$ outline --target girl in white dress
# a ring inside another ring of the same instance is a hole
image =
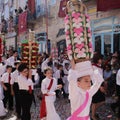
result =
[[[58,89],[62,88],[62,85],[57,85],[57,80],[52,77],[52,72],[51,68],[46,68],[48,69],[45,69],[44,73],[46,77],[42,82],[41,90],[43,94],[43,97],[40,110],[40,117],[41,119],[50,120],[60,120],[60,118],[56,111],[54,106],[54,102],[56,97],[55,92],[56,89]]]

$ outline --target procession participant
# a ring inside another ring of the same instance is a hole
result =
[[[15,71],[15,66],[14,65],[15,61],[19,60],[18,57],[18,52],[17,51],[13,51],[13,56],[9,57],[6,61],[7,66],[8,65],[11,65],[13,68],[13,70],[11,71]]]
[[[7,65],[6,67],[6,71],[2,76],[1,80],[1,84],[3,88],[4,92],[4,97],[3,101],[5,109],[7,106],[7,101],[9,106],[8,105],[9,109],[9,110],[13,110],[13,96],[11,94],[11,85],[10,84],[11,78],[12,66]]]
[[[46,60],[44,61],[43,62],[41,66],[42,72],[44,72],[44,68],[45,69],[50,66],[47,64],[51,61],[52,57],[51,56],[47,56]]]
[[[22,63],[22,64],[19,65],[18,70],[20,73],[20,75],[18,77],[18,81],[20,96],[19,95],[22,113],[21,120],[31,120],[30,108],[31,108],[33,97],[33,85],[32,78],[32,74],[31,70],[28,69],[27,65]]]
[[[114,113],[116,112],[116,108],[118,108],[118,111],[117,116],[118,120],[120,120],[120,69],[119,69],[116,76],[116,93],[117,91],[118,101],[117,99],[116,103],[112,103],[111,106],[112,109]]]
[[[60,84],[63,86],[64,86],[63,80],[64,74],[63,70],[63,66],[59,64],[58,67],[58,69],[55,73],[55,77],[57,81],[58,86]],[[60,96],[59,95],[60,92],[60,95],[62,90],[63,94],[63,95],[65,99],[66,95],[63,87],[62,86],[61,91],[60,90],[56,90],[56,95],[59,99]]]
[[[1,85],[1,81],[0,83],[0,117],[2,117],[6,115],[6,113],[3,102],[4,95],[3,94],[3,89]],[[1,77],[4,72],[5,72],[6,66],[2,64],[0,66],[0,81],[1,79]]]
[[[90,62],[91,61],[86,61],[78,64],[76,68],[76,66],[73,61],[71,64],[72,64],[72,68],[69,72],[68,78],[69,84],[69,97],[71,105],[71,117],[68,118],[68,120],[90,120],[90,115],[89,117],[90,112],[90,108],[92,100],[93,95],[96,93],[103,81],[103,79],[99,72],[97,71],[93,71],[92,66]],[[94,83],[91,87],[91,80],[95,81],[94,82]],[[79,70],[77,69],[79,66]]]
[[[96,111],[99,107],[105,103],[105,88],[104,90],[105,86],[104,88],[104,82],[100,87],[100,88],[97,92],[93,97],[92,104],[92,118],[93,120],[97,120],[98,116],[99,117],[96,113]],[[101,54],[97,53],[93,56],[93,69],[97,69],[102,76],[103,76],[103,70],[101,66],[102,64],[103,56]]]
[[[46,117],[46,120],[60,120],[60,118],[58,114],[56,112],[54,104],[55,98],[55,90],[57,89],[61,89],[62,87],[62,85],[57,85],[57,81],[56,79],[52,77],[52,69],[50,68],[46,68],[44,71],[44,73],[46,77],[42,82],[41,90],[43,94],[43,96],[41,104],[40,113],[40,117],[41,119],[45,119]]]
[[[16,69],[11,75],[11,79],[12,77],[11,82],[11,87],[12,95],[15,96],[15,105],[17,116],[19,119],[21,116],[21,108],[19,96],[20,95],[19,90],[18,81],[19,71],[18,73],[18,68],[20,64],[20,61],[16,61],[14,65],[15,65]]]
[[[64,89],[66,96],[67,98],[68,96],[68,92],[69,94],[68,88],[69,83],[68,80],[67,76],[68,78],[69,67],[69,63],[65,63],[65,66],[63,66],[64,75],[63,79],[64,85]]]
[[[55,77],[55,73],[58,69],[58,61],[56,60],[54,61],[53,62],[53,68],[52,66],[53,70],[53,77]]]
[[[0,86],[0,117],[6,116],[6,112],[3,104],[3,100],[4,96],[3,98],[3,92],[1,84]]]

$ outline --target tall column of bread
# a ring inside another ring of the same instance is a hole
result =
[[[88,15],[87,14],[87,9],[85,5],[81,2],[77,0],[69,0],[67,4],[68,13],[65,18],[65,28],[66,40],[68,56],[70,60],[74,60],[76,63],[84,61],[91,59],[93,55],[92,44],[92,39],[90,25],[90,19]]]

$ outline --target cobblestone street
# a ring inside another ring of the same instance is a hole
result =
[[[56,109],[58,112],[61,118],[61,120],[66,120],[67,118],[70,114],[70,104],[68,100],[69,99],[63,99],[62,97],[58,99],[57,99],[55,103]],[[116,120],[116,119],[113,113],[110,108],[110,103],[114,102],[113,101],[111,98],[107,98],[106,103],[105,105],[101,106],[99,110],[96,112],[98,113],[100,118],[99,120]],[[30,120],[40,120],[39,115],[39,107],[40,101],[37,97],[37,96],[39,93],[39,89],[36,89],[35,92],[36,96],[35,94],[36,102],[36,107],[34,103],[33,103],[31,111],[31,115],[32,119]],[[15,112],[9,112],[7,116],[8,117],[3,118],[5,119],[0,119],[1,120],[17,120],[15,114]]]

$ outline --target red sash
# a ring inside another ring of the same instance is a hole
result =
[[[40,117],[41,119],[45,117],[46,117],[46,109],[45,96],[49,96],[46,94],[44,94],[42,98],[41,104],[40,107]],[[47,89],[50,90],[52,86],[53,82],[53,79],[51,79],[50,83]]]

